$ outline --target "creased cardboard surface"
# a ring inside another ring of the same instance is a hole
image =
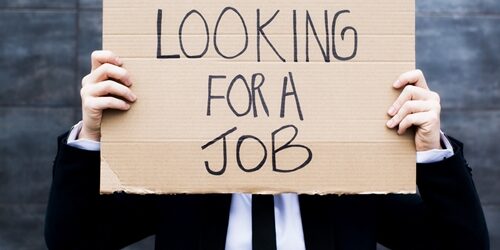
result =
[[[362,1],[181,1],[159,0],[150,1],[104,0],[103,49],[114,51],[122,58],[134,84],[132,89],[139,99],[128,112],[106,111],[102,126],[101,177],[101,192],[124,191],[134,193],[230,193],[234,192],[267,193],[293,192],[313,194],[344,193],[415,193],[415,149],[412,135],[399,136],[385,127],[388,108],[399,94],[391,85],[400,74],[415,67],[414,1],[404,0]],[[182,20],[193,9],[202,15],[191,14],[180,31]],[[278,11],[276,17],[259,33],[259,25],[269,20]],[[224,169],[223,138],[226,132],[226,165]],[[299,169],[292,171],[309,157],[310,161]],[[223,57],[241,52],[240,56],[230,59]],[[222,11],[231,7],[216,25]],[[179,58],[164,58],[177,53]],[[203,55],[198,58],[188,58],[194,55]]]

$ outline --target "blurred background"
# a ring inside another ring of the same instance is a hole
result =
[[[46,205],[51,178],[51,168],[56,149],[56,137],[81,119],[79,92],[81,78],[90,70],[90,52],[101,48],[102,1],[98,0],[0,0],[0,250],[46,249],[43,237],[43,228]],[[500,101],[500,0],[417,0],[417,66],[424,71],[431,88],[442,95],[442,125],[445,132],[462,140],[466,144],[465,152],[471,166],[489,227],[492,249],[500,249],[500,165]],[[126,249],[153,249],[154,239],[151,237]]]

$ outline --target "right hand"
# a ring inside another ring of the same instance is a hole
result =
[[[131,103],[135,102],[137,98],[129,88],[132,84],[129,74],[125,69],[121,67],[123,63],[116,55],[109,51],[94,51],[91,56],[92,66],[91,72],[82,79],[82,87],[80,92],[82,101],[82,113],[83,125],[78,138],[96,141],[100,141],[101,133],[101,123],[103,110],[107,109],[126,110],[130,109]]]

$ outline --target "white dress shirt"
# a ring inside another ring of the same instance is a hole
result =
[[[275,223],[277,250],[305,250],[305,244],[303,234],[298,195],[293,193],[286,193],[282,194],[274,195],[274,203]],[[236,193],[232,195],[229,219],[226,241],[226,250],[252,250],[252,212],[251,214],[252,194],[247,194]],[[448,139],[441,132],[441,139],[447,148],[442,150],[436,149],[421,152],[417,152],[416,159],[417,163],[431,163],[441,161],[454,155],[453,149]],[[72,129],[68,137],[67,145],[84,150],[95,151],[100,151],[100,144],[99,142],[77,138],[82,126],[82,122],[78,122]]]

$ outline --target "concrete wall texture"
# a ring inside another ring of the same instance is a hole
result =
[[[89,70],[90,51],[101,48],[101,0],[0,0],[0,249],[45,249],[43,234],[44,217],[51,178],[51,167],[56,148],[56,136],[70,128],[81,116],[79,94],[80,80]],[[442,95],[442,123],[444,131],[464,141],[466,146],[465,151],[471,165],[474,169],[474,178],[482,201],[490,232],[492,249],[500,249],[500,146],[496,145],[500,140],[500,0],[417,0],[417,64],[426,74],[431,87]],[[153,249],[153,238],[151,237],[127,249]]]

